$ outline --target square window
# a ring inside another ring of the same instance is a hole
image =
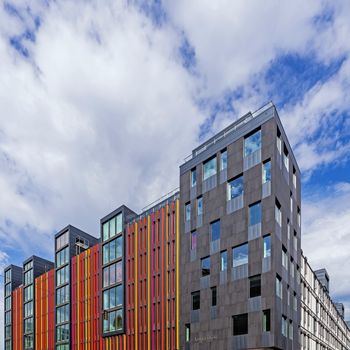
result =
[[[259,130],[244,139],[244,156],[247,156],[251,154],[260,149],[261,149],[261,130]]]
[[[237,267],[246,264],[248,264],[248,243],[241,245],[234,248],[233,249],[233,267]]]
[[[248,314],[246,313],[247,314],[242,314],[233,316],[233,336],[242,335],[248,334]]]
[[[240,196],[243,195],[244,192],[243,177],[242,175],[228,182],[227,189],[227,200],[231,200],[232,199]]]
[[[215,157],[203,163],[203,180],[205,180],[211,177],[212,176],[216,175],[217,171],[217,158]]]

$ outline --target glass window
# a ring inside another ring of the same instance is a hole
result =
[[[212,287],[211,290],[211,304],[212,306],[216,306],[217,304],[217,289],[216,287]]]
[[[244,139],[244,156],[247,156],[260,149],[261,149],[261,130],[259,130],[255,132],[255,133]]]
[[[255,298],[253,297],[261,296],[261,276],[259,275],[248,278],[250,281],[250,298]]]
[[[199,216],[203,214],[203,201],[202,197],[199,197],[197,200],[197,215]]]
[[[63,284],[68,282],[69,280],[69,266],[66,266],[56,271],[56,285],[59,286]]]
[[[118,258],[122,257],[123,251],[123,236],[121,236],[116,239],[116,258]]]
[[[233,267],[237,267],[246,264],[248,264],[248,243],[241,245],[234,248],[233,249]]]
[[[227,271],[227,251],[225,250],[226,251],[222,251],[220,255],[220,271]]]
[[[66,245],[67,245],[69,240],[68,239],[68,231],[67,231],[61,235],[60,236],[56,238],[56,250],[59,250]]]
[[[67,324],[63,325],[57,326],[56,331],[57,338],[57,342],[61,342],[68,341],[69,339],[69,326],[70,325]]]
[[[281,206],[277,200],[276,199],[275,210],[275,219],[277,223],[281,226],[282,224],[282,217]]]
[[[60,288],[56,290],[56,304],[59,305],[63,304],[67,302],[69,302],[69,285],[67,285],[65,286]]]
[[[225,150],[221,152],[220,163],[220,170],[223,170],[227,168],[227,150]]]
[[[197,292],[192,292],[191,295],[192,310],[199,310],[200,308],[200,291],[195,291]]]
[[[9,311],[5,313],[5,324],[10,324],[11,322],[11,311]]]
[[[289,322],[289,337],[292,341],[293,339],[293,323],[291,319]],[[316,329],[314,330],[314,334],[316,334]],[[315,326],[316,328],[316,323],[315,322]]]
[[[6,271],[5,274],[5,283],[9,283],[11,280],[11,271],[10,269]]]
[[[122,213],[119,213],[119,214],[103,224],[102,228],[103,234],[103,240],[105,241],[109,239],[122,232]]]
[[[117,283],[122,281],[123,272],[122,267],[122,263],[121,261],[116,264],[116,281]]]
[[[298,226],[300,227],[301,225],[301,218],[300,209],[298,206],[297,211]]]
[[[286,148],[284,148],[283,159],[284,164],[287,171],[289,171],[289,161],[288,152]]]
[[[193,250],[197,249],[197,233],[198,232],[194,231],[192,232],[191,233],[191,250]]]
[[[103,239],[104,241],[108,239],[109,237],[109,223],[107,222],[108,223],[104,223],[103,226]]]
[[[263,240],[264,252],[264,258],[272,256],[271,255],[271,236],[269,235],[265,236],[264,236]]]
[[[252,226],[261,223],[261,204],[260,202],[253,205],[249,206],[249,225]]]
[[[11,338],[11,326],[6,326],[5,329],[5,338]]]
[[[263,183],[267,183],[265,182],[271,181],[271,162],[270,160],[266,162],[263,165],[262,184]]]
[[[234,336],[248,334],[248,314],[240,314],[242,315],[237,315],[233,316],[233,334]]]
[[[67,247],[62,250],[56,253],[56,267],[59,267],[69,262],[69,247]]]
[[[31,268],[30,270],[24,273],[24,285],[32,284],[33,282],[33,271]]]
[[[33,267],[33,262],[31,259],[31,261],[25,264],[24,267],[24,271],[27,271]]]
[[[24,348],[27,349],[32,349],[33,347],[33,336],[32,334],[30,335],[25,335],[24,338]]]
[[[282,281],[281,277],[277,275],[276,278],[276,295],[282,299]]]
[[[288,336],[288,327],[287,318],[284,316],[282,316],[282,335],[286,337]]]
[[[205,180],[212,176],[214,176],[217,172],[217,161],[216,157],[213,158],[203,163],[203,180]]]
[[[287,271],[288,269],[288,260],[287,251],[285,247],[282,247],[282,265]]]
[[[185,327],[185,340],[186,342],[190,342],[190,333],[191,335],[190,328],[190,324],[186,324]]]
[[[297,182],[296,171],[293,167],[293,183],[295,190],[297,186]]]
[[[220,239],[220,220],[218,220],[212,223],[211,224],[211,241],[215,241]]]
[[[105,264],[109,262],[119,258],[122,257],[123,245],[123,238],[124,237],[120,236],[119,237],[115,239],[104,245],[103,246],[103,263]]]
[[[201,259],[201,263],[202,277],[205,276],[210,275],[210,257],[206,257]]]
[[[116,220],[116,233],[118,234],[122,232],[122,213],[121,213],[117,215]]]
[[[196,169],[192,169],[191,172],[191,187],[192,187],[196,186],[197,182],[197,176]]]
[[[11,293],[11,283],[9,283],[5,285],[5,296],[9,296]]]
[[[265,332],[269,332],[271,328],[271,322],[270,313],[270,309],[266,310],[263,310],[263,331]]]
[[[25,288],[24,289],[24,302],[26,302],[32,299],[33,299],[33,285],[31,285]]]
[[[228,181],[227,192],[227,199],[230,200],[232,199],[240,196],[243,195],[244,191],[243,181],[243,177],[242,175],[237,178],[229,182]]]
[[[5,311],[10,310],[11,308],[11,296],[10,296],[6,298],[5,301]]]
[[[114,240],[109,243],[109,260],[112,261],[116,259],[116,240]]]
[[[187,222],[191,220],[191,203],[187,203],[186,205],[185,203],[185,221]]]
[[[69,320],[69,304],[62,306],[57,308],[56,311],[56,323],[58,324],[66,322],[70,321]]]
[[[33,331],[33,317],[29,318],[28,318],[24,320],[24,332],[25,334],[30,333],[34,332]]]
[[[25,304],[24,305],[24,317],[28,317],[32,315],[33,315],[33,302],[31,301]]]

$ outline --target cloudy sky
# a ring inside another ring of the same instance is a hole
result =
[[[350,34],[350,1],[263,1],[151,0],[147,1],[77,0],[73,1],[29,0],[2,0],[0,12],[0,270],[10,262],[19,264],[33,253],[49,258],[53,256],[53,234],[69,223],[97,236],[99,218],[123,203],[138,211],[145,205],[178,186],[178,167],[195,146],[248,111],[253,111],[271,100],[276,104],[303,174],[303,249],[313,268],[326,267],[331,275],[331,291],[336,301],[343,301],[350,308],[350,270],[344,267],[350,262]],[[2,289],[0,295],[0,317],[3,318]],[[0,340],[3,330],[0,318]]]

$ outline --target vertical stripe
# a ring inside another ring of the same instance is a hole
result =
[[[151,350],[151,337],[150,339],[151,333],[151,325],[150,316],[151,306],[150,289],[151,279],[150,266],[151,254],[150,237],[150,216],[147,217],[148,223],[147,227],[148,231],[147,237],[148,235],[147,254],[148,259],[147,268],[147,291],[148,301],[147,305],[148,317],[148,325],[147,329],[148,339],[148,345],[147,350]]]
[[[136,222],[134,227],[135,247],[135,285],[134,283],[135,289],[135,350],[138,350],[138,283],[139,279],[138,272],[138,226]]]
[[[179,349],[179,239],[180,241],[179,232],[179,201],[177,198],[176,203],[176,235],[175,239],[176,249],[176,326],[175,324],[176,330],[176,348]]]

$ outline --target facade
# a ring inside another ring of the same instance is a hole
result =
[[[262,349],[302,349],[306,338],[314,339],[311,330],[303,327],[305,304],[301,295],[304,291],[304,259],[301,252],[301,221],[300,172],[277,112],[271,103],[256,112],[249,113],[197,148],[180,168],[180,189],[144,209],[140,215],[123,205],[100,220],[100,239],[69,225],[55,235],[54,245],[55,263],[35,257],[28,258],[21,268],[11,265],[5,269],[5,350],[69,350],[109,350],[114,349],[133,350]],[[342,340],[334,341],[335,331],[329,331],[333,338],[323,346],[327,349],[350,349],[348,338],[349,330],[333,303],[333,322],[323,323],[323,327],[335,327]],[[316,281],[324,281],[328,293],[329,276],[320,269]]]
[[[325,269],[318,270],[314,272],[310,266],[306,257],[302,256],[301,271],[301,322],[300,326],[301,334],[301,349],[323,350],[328,349],[341,350],[350,348],[350,334],[349,325],[344,320],[343,316],[344,308],[341,303],[341,310],[339,310],[340,306],[333,302],[329,295],[329,275]]]

